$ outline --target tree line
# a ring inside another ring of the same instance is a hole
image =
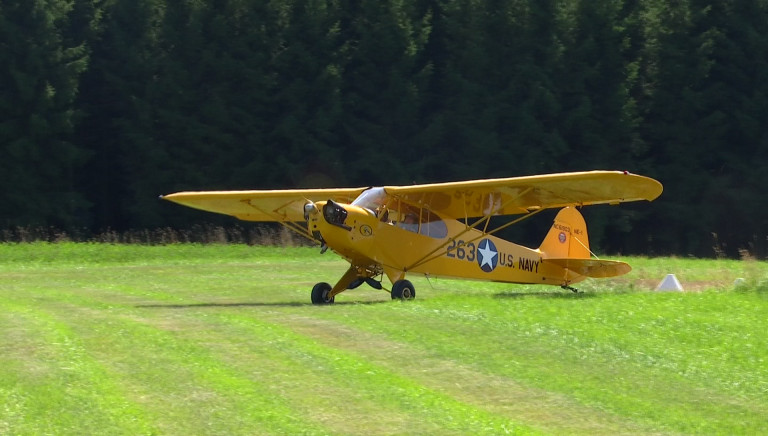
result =
[[[39,226],[89,232],[165,227],[187,227],[213,217],[158,201],[158,195],[183,190],[296,188],[405,184],[597,169],[621,169],[658,178],[666,189],[655,203],[585,209],[594,247],[613,253],[738,256],[742,249],[760,257],[768,257],[768,203],[764,191],[768,178],[768,0],[5,0],[0,5],[0,184],[0,228]]]

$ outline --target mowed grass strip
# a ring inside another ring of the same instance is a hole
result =
[[[634,294],[603,297],[536,297],[519,299],[451,296],[452,308],[441,297],[392,310],[383,306],[366,306],[366,310],[385,313],[352,318],[339,310],[324,313],[331,319],[417,347],[428,355],[451,360],[491,377],[514,381],[523,387],[550,394],[544,405],[557,404],[571,411],[578,410],[584,412],[572,415],[548,408],[556,420],[547,424],[547,431],[565,430],[556,426],[566,424],[569,430],[590,428],[601,433],[616,433],[616,423],[625,431],[640,432],[654,428],[661,431],[710,434],[733,431],[741,434],[765,431],[767,426],[765,350],[759,345],[767,343],[765,330],[745,331],[743,326],[764,326],[765,299],[751,295],[695,295],[691,296]],[[536,415],[543,406],[534,402],[529,408],[521,407],[518,413]],[[481,399],[487,392],[481,385],[474,395]]]
[[[13,434],[212,434],[322,434],[327,431],[305,420],[268,387],[258,381],[232,370],[211,354],[209,348],[179,337],[166,329],[149,325],[146,319],[128,316],[124,310],[112,310],[100,304],[94,309],[80,296],[69,296],[61,289],[62,302],[31,311],[32,319],[16,319],[17,329],[50,320],[41,326],[34,337],[15,341],[17,348],[22,342],[34,349],[35,353],[17,353],[12,359],[22,375],[40,372],[40,365],[48,376],[11,380],[15,391],[23,393],[24,402],[36,408],[20,407],[13,422],[6,425]],[[124,410],[137,411],[122,421]],[[7,300],[0,308],[9,309]],[[111,408],[105,398],[114,400]]]
[[[292,328],[317,340],[339,348],[353,350],[368,360],[412,379],[423,385],[484,410],[534,425],[541,431],[549,433],[598,434],[643,433],[642,428],[633,422],[595,408],[587,407],[560,393],[537,388],[529,384],[523,384],[515,377],[507,377],[487,372],[479,363],[484,358],[458,359],[454,356],[431,352],[418,344],[412,344],[374,332],[350,328],[345,324],[308,317],[294,316],[284,319]]]
[[[309,306],[309,290],[316,281],[335,281],[347,267],[333,255],[318,256],[316,249],[191,245],[154,247],[67,243],[0,245],[0,326],[3,330],[0,385],[0,433],[19,434],[533,434],[751,434],[768,432],[768,392],[766,368],[768,298],[764,288],[768,270],[763,262],[630,259],[636,270],[621,280],[585,282],[579,296],[549,288],[415,278],[418,298],[410,303],[391,302],[387,294],[363,288],[340,295],[334,307]],[[699,293],[648,293],[646,282],[663,271],[672,263],[701,288]],[[733,290],[733,278],[745,276],[748,286]]]
[[[147,413],[140,406],[126,399],[126,393],[98,361],[91,356],[81,337],[73,331],[70,324],[59,322],[44,312],[36,309],[9,303],[3,296],[5,301],[0,302],[0,328],[3,336],[0,351],[0,434],[75,434],[89,428],[113,434],[152,434],[151,422],[146,419]]]
[[[248,303],[222,303],[207,305],[194,298],[201,292],[188,284],[200,279],[185,268],[178,270],[161,265],[118,265],[108,262],[91,268],[35,265],[27,282],[17,271],[8,273],[9,303],[14,300],[28,300],[40,317],[58,317],[68,320],[68,327],[115,382],[125,387],[126,400],[147,411],[144,418],[150,431],[165,434],[320,434],[337,433],[408,434],[413,432],[465,434],[469,432],[496,434],[514,430],[516,426],[508,419],[494,416],[408,382],[356,359],[302,338],[277,325],[259,323],[242,331],[245,321],[256,322]],[[221,268],[195,265],[193,269],[210,284],[204,288],[214,292],[221,283]],[[238,322],[211,322],[243,306],[250,317],[233,318]],[[315,396],[307,396],[307,385],[315,383]],[[88,426],[88,432],[98,427],[111,434],[115,430],[100,426]],[[227,265],[230,271],[238,271],[242,264]],[[57,389],[56,385],[42,384],[42,390]],[[322,426],[328,421],[335,426],[330,431]],[[126,428],[125,434],[136,433],[135,429]],[[247,344],[247,352],[235,350]]]

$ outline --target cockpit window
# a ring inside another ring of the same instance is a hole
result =
[[[445,238],[448,232],[445,222],[436,214],[425,208],[419,208],[402,202],[395,198],[389,197],[383,188],[378,187],[365,190],[351,204],[367,209],[377,216],[380,220],[412,232],[435,238]]]
[[[435,238],[443,238],[447,237],[447,227],[444,221],[440,217],[426,209],[422,209],[421,225],[418,233]]]

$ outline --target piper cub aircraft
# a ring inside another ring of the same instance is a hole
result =
[[[631,271],[625,262],[596,259],[590,251],[586,223],[576,207],[654,199],[662,193],[662,185],[654,179],[619,171],[591,171],[446,183],[360,188],[180,192],[160,197],[193,208],[234,216],[245,221],[274,221],[318,242],[323,253],[329,248],[347,260],[351,266],[333,286],[324,282],[316,284],[311,291],[311,302],[317,304],[331,304],[339,293],[355,288],[363,283],[390,292],[392,299],[412,300],[416,294],[413,284],[405,277],[409,274],[462,278],[524,284],[543,284],[556,285],[575,291],[571,285],[588,277],[599,278],[618,276]],[[561,208],[539,248],[527,248],[493,236],[498,231],[550,208]],[[491,218],[504,215],[520,215],[491,229]],[[386,289],[382,284],[384,274],[392,282],[392,289]]]

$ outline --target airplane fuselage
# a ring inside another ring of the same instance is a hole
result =
[[[406,273],[417,273],[429,276],[450,277],[516,283],[533,283],[559,285],[574,283],[585,278],[554,264],[548,263],[542,251],[525,247],[482,232],[457,220],[449,219],[434,219],[427,223],[410,224],[384,219],[368,209],[354,205],[323,202],[316,202],[317,213],[308,215],[309,232],[320,235],[327,246],[354,265],[368,270],[370,275],[382,272],[386,274],[392,282],[402,279]],[[340,208],[344,210],[343,219],[337,214],[323,212],[327,208]]]

